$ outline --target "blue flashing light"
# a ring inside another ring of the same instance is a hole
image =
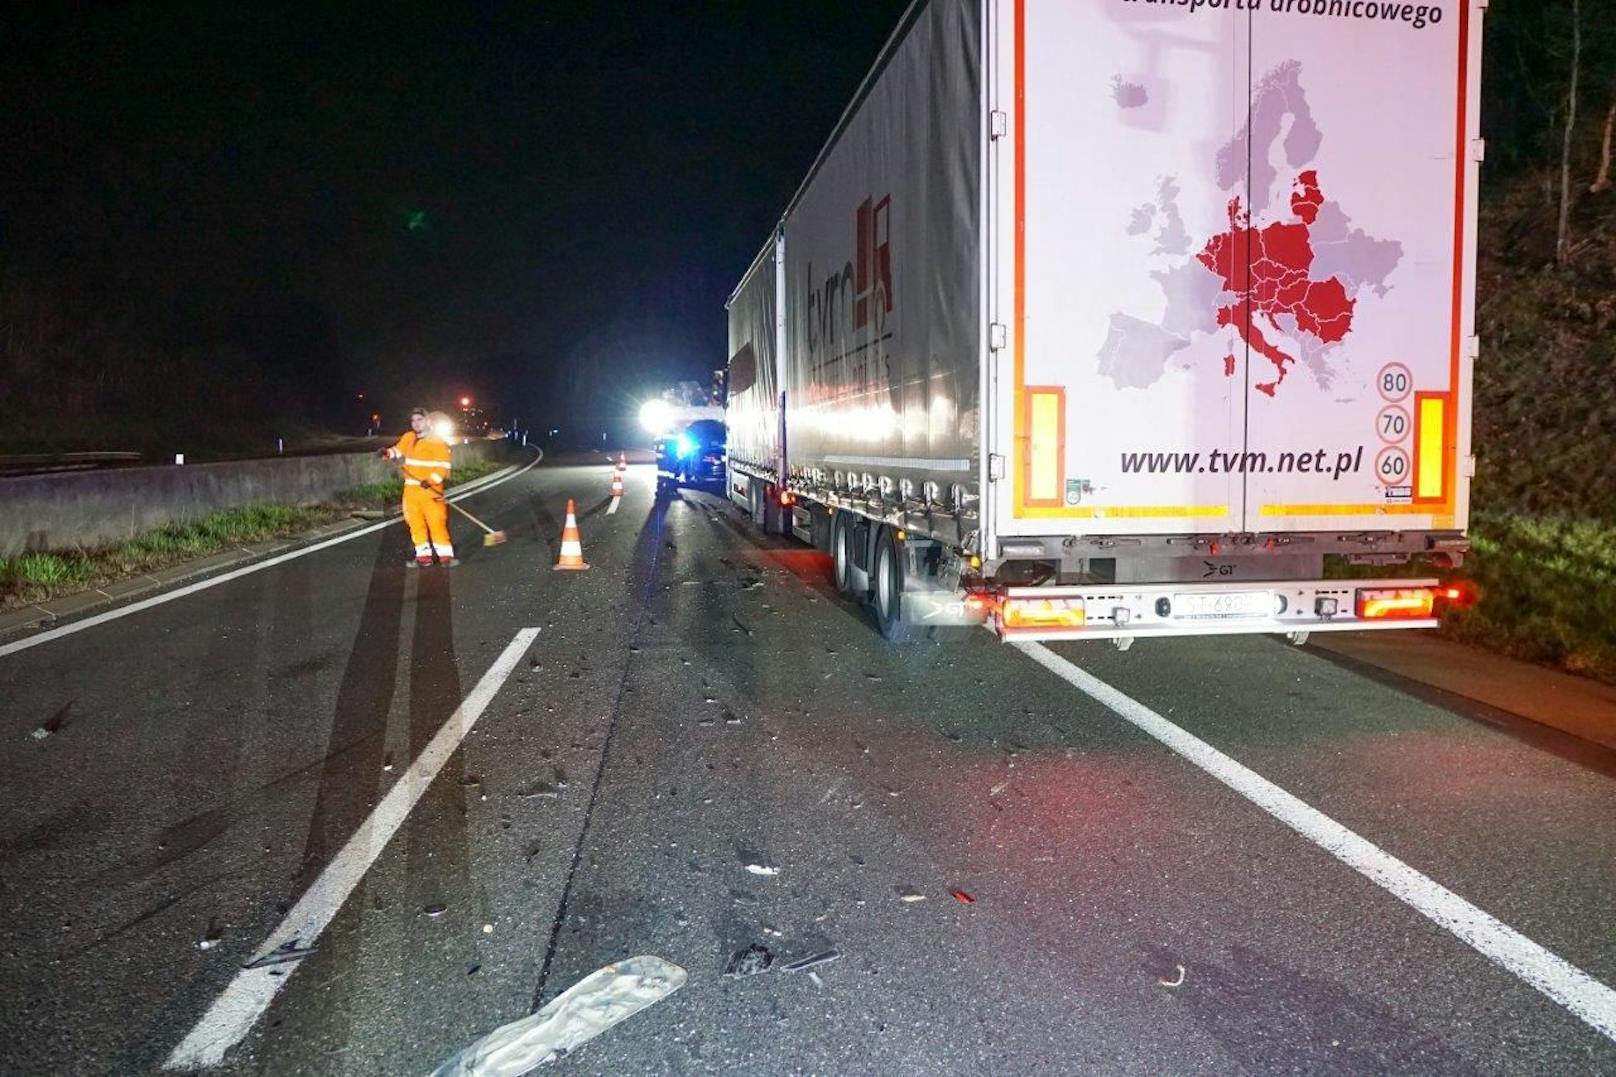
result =
[[[676,441],[676,453],[679,458],[687,458],[691,456],[695,453],[697,446],[694,440],[685,434],[680,434]]]

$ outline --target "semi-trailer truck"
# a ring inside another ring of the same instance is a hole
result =
[[[1440,581],[1467,551],[1474,312],[1482,0],[915,0],[897,27],[728,302],[728,495],[761,526],[828,551],[837,588],[871,603],[883,634],[902,640],[934,625],[984,624],[1006,638],[1105,638],[1275,632],[1302,643],[1312,631],[1432,627],[1453,590]],[[1428,564],[1430,573],[1347,579],[1325,572],[1326,557],[1357,565]]]

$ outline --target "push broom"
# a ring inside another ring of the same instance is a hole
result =
[[[456,511],[460,513],[486,533],[482,543],[486,547],[490,547],[505,543],[508,537],[504,530],[495,530],[451,500],[447,504]]]

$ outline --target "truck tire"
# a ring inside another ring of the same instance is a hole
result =
[[[902,598],[904,587],[903,559],[899,554],[891,529],[883,526],[877,540],[872,575],[874,612],[882,634],[888,640],[895,643],[907,643],[919,639],[924,629],[902,619]]]
[[[761,481],[754,478],[749,483],[750,514],[755,527],[764,532],[768,533],[767,488]]]
[[[852,594],[852,530],[848,525],[848,513],[838,512],[831,518],[830,535],[830,549],[833,567],[833,579],[838,592],[844,594]]]

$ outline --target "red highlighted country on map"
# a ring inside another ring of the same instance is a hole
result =
[[[1310,231],[1325,200],[1315,170],[1300,172],[1290,199],[1293,220],[1255,228],[1237,196],[1229,204],[1230,231],[1212,237],[1196,259],[1220,278],[1224,291],[1235,298],[1216,312],[1218,326],[1234,328],[1251,349],[1272,363],[1277,373],[1272,381],[1257,382],[1255,388],[1272,397],[1296,359],[1270,340],[1261,326],[1265,323],[1277,337],[1286,334],[1276,319],[1287,315],[1294,323],[1296,333],[1310,335],[1325,345],[1341,342],[1351,330],[1355,303],[1342,280],[1334,276],[1315,278],[1312,274],[1315,258]]]
[[[1219,196],[1180,207],[1184,192],[1205,189],[1176,175],[1159,176],[1150,199],[1133,208],[1125,225],[1126,236],[1148,245],[1141,252],[1160,297],[1160,306],[1136,299],[1142,293],[1131,281],[1126,289],[1132,309],[1113,310],[1096,357],[1098,373],[1121,388],[1145,389],[1172,371],[1191,372],[1209,366],[1231,380],[1250,368],[1256,388],[1270,398],[1298,364],[1322,391],[1350,372],[1351,358],[1341,352],[1393,287],[1388,282],[1404,258],[1401,241],[1374,237],[1356,226],[1342,206],[1322,189],[1317,157],[1326,135],[1315,121],[1303,83],[1301,63],[1290,59],[1274,67],[1253,87],[1248,122],[1208,162]],[[1198,250],[1192,238],[1224,227]],[[1331,190],[1351,183],[1331,171]]]

